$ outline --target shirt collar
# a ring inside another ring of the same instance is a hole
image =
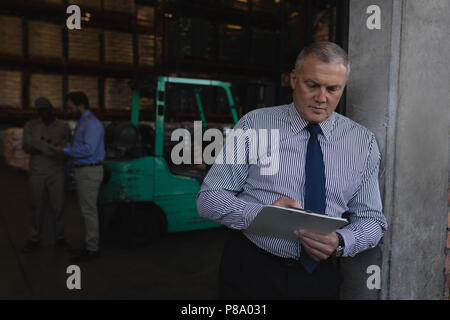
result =
[[[41,118],[37,118],[42,126],[50,127],[55,125],[57,121],[56,117],[54,120],[55,121],[53,121],[48,125],[50,126],[46,126],[46,125],[42,119]]]
[[[336,119],[335,112],[333,112],[329,118],[319,124],[322,130],[324,137],[325,135],[326,140],[329,140],[331,136],[332,131],[334,127]]]
[[[291,123],[291,127],[294,133],[298,133],[304,129],[305,129],[308,124],[308,122],[302,118],[295,107],[294,103],[289,104],[289,115]]]
[[[90,110],[86,110],[81,116],[79,120],[80,121],[84,120],[85,119],[91,114]]]
[[[291,127],[294,133],[298,133],[306,128],[309,123],[302,118],[295,107],[294,103],[289,104],[289,114],[291,123]],[[324,121],[318,124],[319,125],[326,140],[329,140],[332,130],[333,130],[336,118],[334,111],[331,116]]]

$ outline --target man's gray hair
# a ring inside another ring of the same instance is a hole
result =
[[[327,63],[342,63],[347,69],[347,79],[350,72],[350,64],[347,53],[338,45],[334,43],[326,41],[321,41],[319,42],[315,42],[302,49],[296,60],[295,66],[296,74],[300,69],[303,62],[307,57],[311,55],[317,58],[321,61]]]

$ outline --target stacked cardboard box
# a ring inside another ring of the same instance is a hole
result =
[[[0,54],[9,54],[13,55],[22,56],[23,54],[22,37],[22,19],[18,17],[0,15],[0,26],[8,26],[0,28]]]
[[[1,154],[7,164],[14,167],[27,171],[29,171],[29,155],[25,153],[22,147],[23,133],[23,128],[11,128],[0,131],[0,138]]]
[[[103,6],[104,10],[106,10],[120,12],[132,14],[136,13],[135,12],[135,1],[131,0],[103,0]]]
[[[336,8],[332,8],[332,10],[330,10],[331,5],[327,5],[325,8],[315,13],[313,20],[313,36],[312,34],[313,41],[333,41],[333,39],[330,39],[330,13],[335,21],[336,17]],[[333,28],[332,33],[334,36],[336,33],[336,26],[334,25],[331,27]]]
[[[68,0],[68,3],[69,5],[74,4],[78,5],[81,9],[82,13],[85,7],[97,8],[101,8],[101,0]]]
[[[140,25],[147,26],[151,27],[154,26],[154,20],[155,12],[154,7],[146,6],[137,6],[136,9],[136,16]]]
[[[138,46],[139,64],[144,65],[153,66],[155,62],[155,36],[152,34],[138,34]],[[136,6],[136,16],[138,20],[139,25],[150,27],[154,27],[154,23],[155,9],[149,6]],[[159,36],[156,41],[158,42],[157,45],[158,50],[157,54],[160,55],[162,47],[162,41]]]
[[[248,11],[249,9],[249,0],[222,0],[222,4],[226,7],[240,10],[244,11]]]
[[[99,61],[100,43],[99,39],[101,31],[99,29],[91,28],[84,28],[84,27],[80,30],[69,30],[68,33],[69,47],[68,54],[68,58],[72,60]]]
[[[58,58],[62,58],[63,54],[62,47],[62,26],[57,24],[34,20],[28,21],[29,43],[29,52],[30,56],[40,56]]]
[[[105,31],[104,34],[105,56],[105,62],[114,63],[133,64],[133,37],[131,33],[117,32],[109,31]]]
[[[274,14],[281,10],[281,0],[252,0],[252,11],[268,13]]]
[[[69,92],[78,91],[83,91],[88,97],[90,106],[93,110],[99,108],[98,93],[98,77],[94,76],[76,75],[68,75],[68,88]]]
[[[47,74],[32,74],[30,77],[30,104],[33,105],[35,100],[40,97],[44,97],[50,100],[50,101],[55,108],[62,108],[63,104],[62,90],[63,86],[63,75]]]
[[[155,37],[152,35],[142,34],[138,36],[139,50],[139,64],[144,65],[153,66],[155,63]],[[157,50],[156,55],[156,59],[160,62],[162,51],[162,38],[157,36],[156,41],[156,46]]]
[[[117,109],[126,109],[130,110],[132,102],[132,90],[129,85],[129,79],[125,79],[105,78],[105,84],[104,101],[105,105],[104,106],[106,110]]]
[[[0,70],[0,107],[15,108],[22,108],[22,73],[17,71]]]

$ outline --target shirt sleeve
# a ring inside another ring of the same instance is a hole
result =
[[[79,133],[82,137],[75,137],[75,138],[72,144],[68,143],[64,149],[64,154],[65,154],[74,158],[87,158],[93,155],[99,144],[102,138],[102,131],[96,123],[91,122],[87,124],[85,130]]]
[[[224,146],[218,155],[215,162],[205,178],[200,191],[197,196],[197,208],[200,216],[204,218],[212,220],[233,229],[246,229],[251,222],[262,208],[263,204],[247,202],[241,199],[236,196],[242,189],[248,174],[248,145],[246,142],[245,149],[234,143],[234,155],[237,159],[237,152],[245,150],[245,163],[241,164],[227,164],[225,153],[226,146]],[[241,129],[244,131],[248,128],[246,115],[235,125],[234,130]],[[221,159],[223,163],[218,163],[217,159]],[[231,142],[227,137],[226,144]]]
[[[353,256],[365,250],[375,247],[378,243],[387,229],[387,222],[382,212],[382,203],[379,190],[378,175],[381,156],[374,136],[372,136],[367,161],[366,169],[363,174],[362,183],[359,189],[348,205],[350,215],[349,217],[350,223],[346,226],[338,231],[343,238],[345,244],[343,256]]]
[[[64,139],[68,142],[72,140],[72,133],[70,128],[68,124],[66,123],[64,123],[65,127],[65,130]]]

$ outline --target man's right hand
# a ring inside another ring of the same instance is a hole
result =
[[[64,147],[63,145],[59,145],[53,146],[54,145],[49,145],[49,148],[57,153],[63,152]]]
[[[305,230],[295,230],[294,233],[303,246],[306,251],[314,260],[319,261],[327,259],[335,250],[337,248],[339,241],[336,232],[325,234],[318,233]],[[296,201],[292,199],[285,197],[281,197],[271,204],[273,205],[286,208],[290,208],[303,209],[300,204]]]
[[[295,200],[291,199],[287,197],[281,197],[271,204],[271,205],[287,208],[303,209],[301,205]]]

